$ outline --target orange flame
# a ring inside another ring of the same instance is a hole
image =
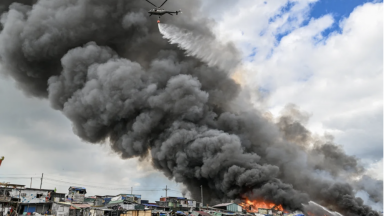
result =
[[[283,207],[281,205],[273,204],[275,203],[265,201],[257,200],[252,201],[248,199],[246,199],[245,202],[241,203],[240,206],[241,206],[248,212],[254,213],[258,213],[259,211],[259,209],[273,209],[277,211],[284,211]]]

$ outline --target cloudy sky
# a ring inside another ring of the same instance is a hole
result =
[[[338,145],[343,146],[346,152],[359,158],[371,175],[378,179],[383,179],[383,8],[382,1],[344,0],[298,0],[294,1],[282,0],[259,1],[251,0],[212,0],[203,2],[201,11],[215,21],[214,31],[222,42],[233,42],[243,53],[243,70],[239,73],[244,87],[253,97],[254,105],[277,117],[285,105],[292,103],[311,116],[306,126],[317,135],[331,134]],[[32,176],[32,187],[40,187],[40,175],[44,173],[43,188],[57,188],[59,192],[67,192],[68,185],[82,185],[88,188],[88,195],[128,193],[133,186],[133,193],[142,194],[143,198],[154,202],[156,197],[165,196],[163,189],[166,185],[171,188],[169,195],[181,196],[182,186],[166,178],[151,167],[149,161],[140,161],[136,159],[122,160],[105,145],[86,144],[73,134],[71,124],[61,113],[52,109],[46,100],[26,97],[16,86],[12,79],[0,76],[0,155],[6,156],[0,168],[0,181],[30,185]]]

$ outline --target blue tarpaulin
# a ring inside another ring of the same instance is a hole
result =
[[[104,198],[104,204],[108,204],[111,200],[111,198]]]
[[[185,213],[180,211],[175,212],[178,214],[182,214],[185,215]]]

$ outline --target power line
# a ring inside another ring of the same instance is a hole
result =
[[[120,185],[124,187],[109,187],[94,185],[81,183],[77,182],[67,181],[57,179],[49,178],[45,177],[44,180],[49,181],[52,183],[49,184],[53,185],[52,182],[60,184],[58,185],[64,186],[69,184],[72,185],[80,185],[92,188],[102,189],[111,190],[123,190],[130,191],[131,189],[131,187],[130,186]],[[150,191],[161,191],[164,189],[160,188],[152,188],[141,186],[143,187],[136,188],[138,187],[135,187],[135,191],[141,192]],[[41,179],[41,175],[40,177],[21,177],[5,176],[1,176],[0,178],[11,179],[29,179],[27,180],[34,179]],[[180,191],[168,188],[167,190],[179,192],[181,193]],[[108,184],[108,186],[111,186],[111,184]],[[141,188],[145,188],[146,189],[141,189]],[[102,184],[104,183],[99,183]]]
[[[70,184],[75,185],[79,185],[86,186],[92,188],[104,189],[111,190],[125,190],[130,191],[131,189],[131,187],[123,188],[113,188],[109,187],[101,186],[92,185],[84,184],[73,182],[64,181],[50,178],[44,178],[44,180],[52,181],[54,182]],[[163,189],[135,189],[135,191],[160,191]]]
[[[38,178],[42,178],[40,177],[0,177],[0,178],[13,179],[25,179]]]
[[[101,182],[97,182],[83,181],[81,179],[80,182],[84,182],[80,184],[88,184],[86,183],[96,184],[105,185],[105,183]],[[78,181],[79,179],[77,178],[65,177],[66,179],[64,179],[60,178],[60,180],[67,181],[75,180]],[[113,184],[109,183],[108,185],[122,186],[127,187],[131,187],[133,186],[127,185],[117,184]],[[52,174],[47,174],[50,175]],[[66,180],[69,179],[71,180]],[[45,175],[47,175],[46,173]]]

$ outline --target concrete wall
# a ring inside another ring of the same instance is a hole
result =
[[[20,199],[22,203],[46,203],[46,199],[48,196],[48,191],[32,190],[24,189],[20,191],[16,189],[13,189],[11,192],[11,197],[14,198],[20,198]],[[20,197],[19,196],[20,194]]]
[[[80,203],[84,202],[85,196],[85,194],[80,194],[79,191],[72,190],[72,191],[70,190],[68,194],[68,198],[72,199],[73,197],[73,201],[76,202],[80,202]]]
[[[52,206],[52,215],[61,216],[69,216],[69,210],[70,206],[62,205],[55,203],[53,203]]]

